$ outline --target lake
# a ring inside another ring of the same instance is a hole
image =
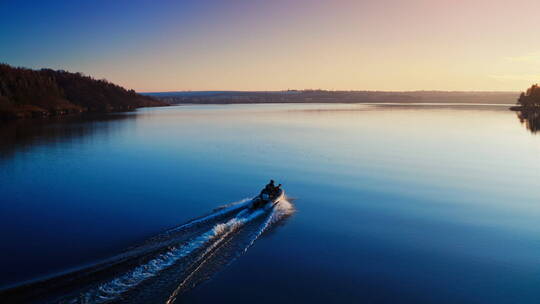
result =
[[[196,105],[141,109],[135,112],[67,118],[49,121],[21,121],[0,126],[0,233],[2,244],[0,255],[0,287],[6,289],[47,278],[57,280],[58,274],[83,273],[85,279],[56,292],[87,292],[124,275],[131,285],[114,289],[115,301],[134,303],[139,301],[163,303],[171,299],[171,293],[180,290],[171,300],[184,303],[300,303],[540,303],[540,135],[532,134],[507,107],[486,105],[306,104],[267,104],[263,105]],[[278,218],[275,210],[238,218],[246,198],[254,197],[271,178],[284,185],[288,204]],[[117,255],[126,254],[122,265],[95,276],[87,270]],[[201,216],[207,216],[187,231],[181,225]],[[133,247],[145,249],[135,257]]]

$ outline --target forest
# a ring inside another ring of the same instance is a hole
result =
[[[37,70],[15,67],[5,64],[0,64],[0,119],[5,120],[23,118],[55,116],[86,112],[101,112],[124,111],[146,106],[165,106],[169,104],[151,97],[138,94],[134,90],[129,90],[105,80],[98,80],[80,73],[73,73],[62,70],[43,69]]]
[[[517,102],[517,106],[511,108],[511,110],[517,111],[517,115],[520,121],[525,125],[527,129],[533,133],[536,133],[540,131],[540,88],[538,84],[534,84],[528,89],[524,92],[520,94]]]
[[[538,84],[534,84],[526,91],[521,93],[519,98],[518,99],[517,103],[519,108],[526,110],[533,110],[540,111],[540,88]]]

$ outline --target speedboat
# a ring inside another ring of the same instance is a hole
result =
[[[259,195],[253,199],[250,208],[251,209],[253,210],[261,208],[272,207],[276,205],[280,202],[279,201],[283,200],[285,196],[285,191],[282,189],[278,189],[280,190],[276,193],[272,195],[265,193]]]

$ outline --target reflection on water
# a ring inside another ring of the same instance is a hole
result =
[[[540,131],[540,110],[536,111],[528,110],[530,111],[517,111],[517,114],[518,118],[522,124],[524,124],[529,131],[534,134]]]
[[[15,153],[26,151],[38,145],[45,145],[50,146],[59,145],[80,140],[90,140],[83,137],[90,137],[96,133],[115,133],[114,128],[126,128],[125,122],[136,118],[137,116],[130,113],[113,113],[111,114],[90,114],[75,116],[69,116],[60,118],[40,119],[35,119],[11,121],[0,124],[0,159],[7,159]]]

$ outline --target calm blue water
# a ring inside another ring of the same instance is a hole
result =
[[[290,303],[304,302],[325,303],[540,303],[540,136],[528,132],[513,112],[494,106],[427,106],[313,105],[259,105],[191,106],[145,109],[135,112],[88,119],[71,118],[47,123],[18,123],[0,128],[0,240],[0,287],[95,262],[215,208],[256,194],[270,177],[283,184],[296,209],[295,215],[256,241],[248,251],[204,283],[181,297],[181,302]]]

